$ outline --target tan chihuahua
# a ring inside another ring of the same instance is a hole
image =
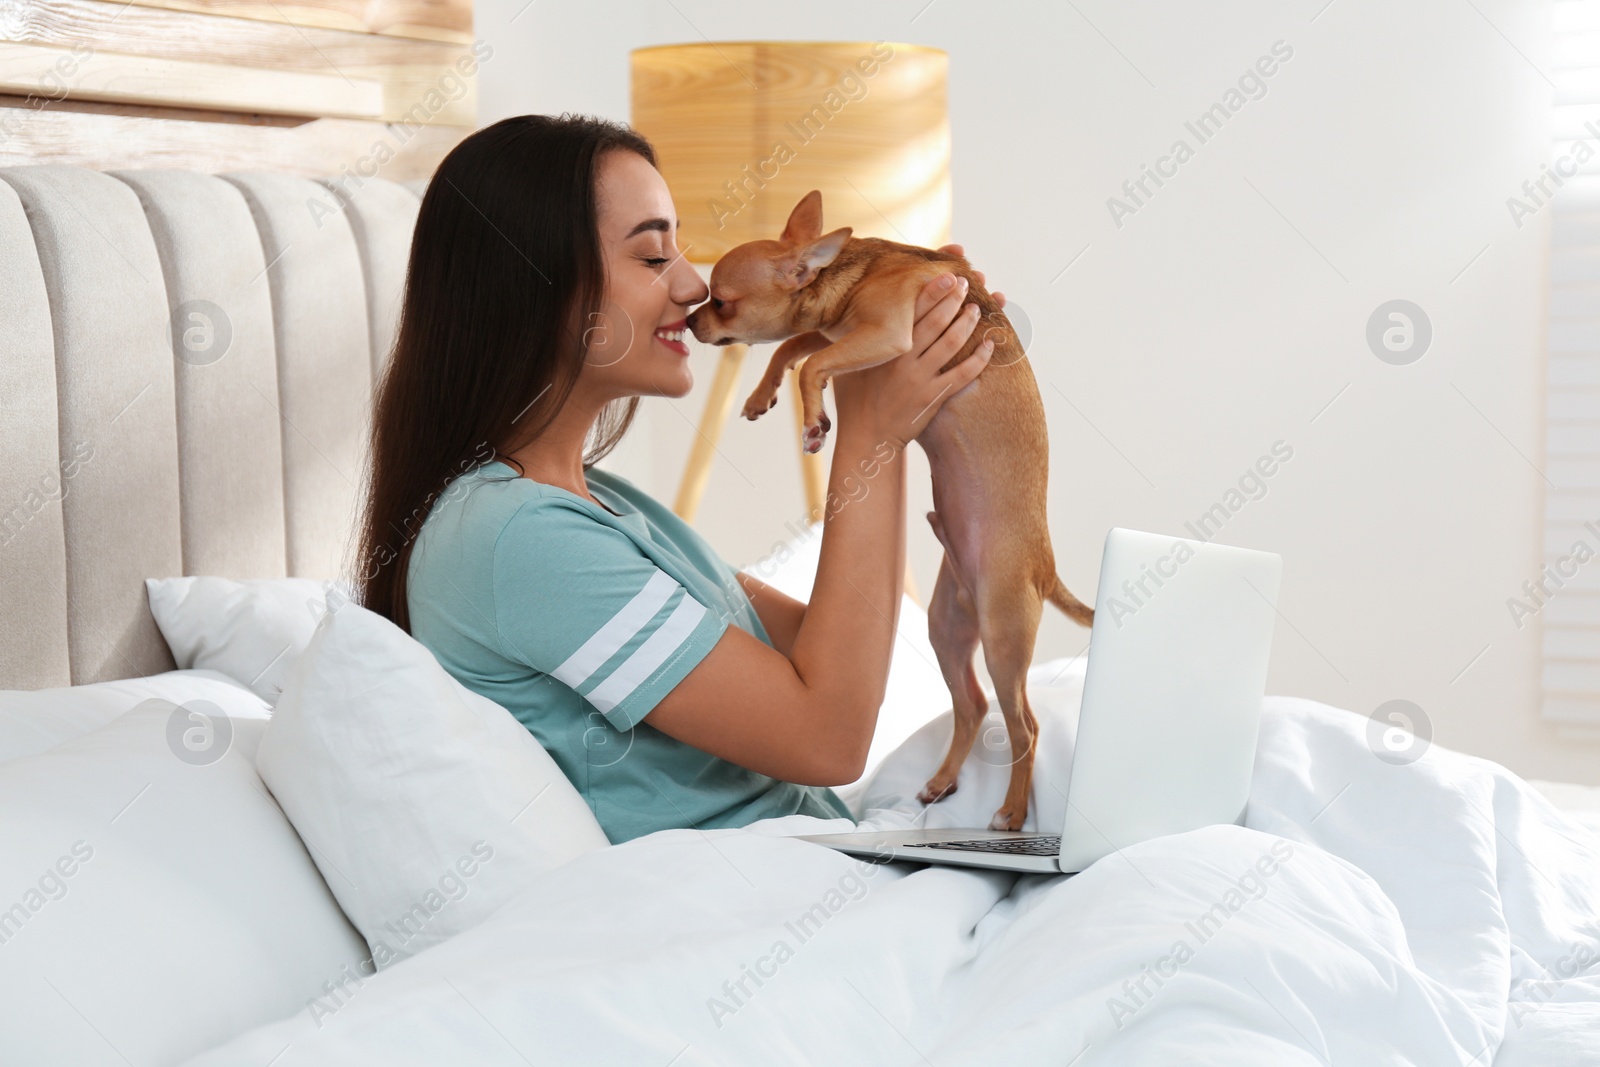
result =
[[[952,793],[988,708],[975,674],[974,654],[980,642],[1004,715],[1013,756],[1008,790],[990,828],[1020,830],[1027,813],[1038,726],[1024,687],[1045,599],[1084,626],[1092,625],[1093,610],[1070,593],[1057,576],[1047,524],[1047,430],[1043,407],[1031,368],[1010,322],[962,257],[875,238],[854,239],[848,226],[823,235],[821,192],[813,190],[797,204],[780,239],[751,241],[733,248],[713,266],[709,301],[687,316],[697,340],[718,345],[782,341],[742,414],[754,420],[771,408],[789,365],[804,359],[798,375],[804,405],[802,447],[809,453],[820,449],[830,424],[821,397],[830,376],[874,366],[910,350],[917,297],[926,283],[944,271],[965,279],[984,321],[943,370],[965,360],[987,335],[995,343],[990,363],[972,383],[948,399],[917,438],[932,468],[934,510],[926,515],[945,552],[929,606],[929,636],[953,700],[954,732],[948,755],[918,797],[930,804]]]

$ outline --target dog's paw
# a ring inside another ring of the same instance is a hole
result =
[[[742,410],[743,417],[753,421],[771,409],[777,403],[778,395],[778,387],[777,383],[762,381],[747,400]]]
[[[1003,807],[996,812],[989,825],[989,830],[1012,831],[1021,830],[1025,819],[1026,811],[1014,813]]]
[[[802,436],[802,450],[807,454],[814,454],[820,451],[826,439],[826,429],[820,425],[813,424],[806,429]]]
[[[941,783],[936,780],[930,780],[918,795],[919,801],[925,805],[936,803],[954,794],[958,788],[958,783],[953,780],[947,783]]]

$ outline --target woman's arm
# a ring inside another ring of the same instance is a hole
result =
[[[737,577],[776,649],[786,657],[791,654],[794,639],[797,634],[806,611],[806,603],[789,596],[740,570]]]
[[[942,275],[920,294],[911,350],[903,356],[852,375],[849,388],[835,388],[838,418],[820,558],[812,593],[786,654],[731,625],[713,649],[646,717],[647,723],[676,739],[756,771],[799,784],[836,785],[855,780],[864,764],[885,690],[902,589],[905,549],[905,446],[930,422],[943,402],[966,386],[987,365],[988,348],[941,374],[939,368],[963,347],[977,321],[975,304],[962,308],[965,291],[959,284],[939,288]]]

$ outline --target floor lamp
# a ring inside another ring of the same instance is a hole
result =
[[[951,216],[950,139],[947,105],[948,55],[941,49],[891,42],[708,42],[642,48],[631,52],[632,126],[650,140],[681,217],[678,246],[688,260],[706,268],[736,244],[779,235],[793,206],[811,189],[822,190],[827,229],[849,225],[856,237],[877,237],[934,248],[948,242]],[[717,444],[734,409],[748,346],[734,344],[723,348],[674,506],[677,515],[691,522],[706,489]],[[805,455],[799,448],[801,411],[794,367],[787,382],[796,422],[795,442],[810,520],[822,519],[828,475],[821,455]],[[908,560],[905,589],[917,599]]]

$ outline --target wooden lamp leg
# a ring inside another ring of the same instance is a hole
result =
[[[923,607],[916,585],[908,554],[904,577],[904,592],[915,603]]]
[[[673,511],[686,522],[692,522],[705,491],[718,441],[731,413],[743,365],[749,347],[740,343],[725,346],[711,385],[695,439],[680,482],[680,486]]]
[[[795,442],[799,451],[802,479],[807,508],[807,522],[820,522],[824,515],[826,500],[827,470],[821,453],[808,454],[800,447],[799,442],[804,429],[804,406],[799,385],[799,367],[805,360],[790,365],[787,372],[789,392],[792,398],[796,429]]]

